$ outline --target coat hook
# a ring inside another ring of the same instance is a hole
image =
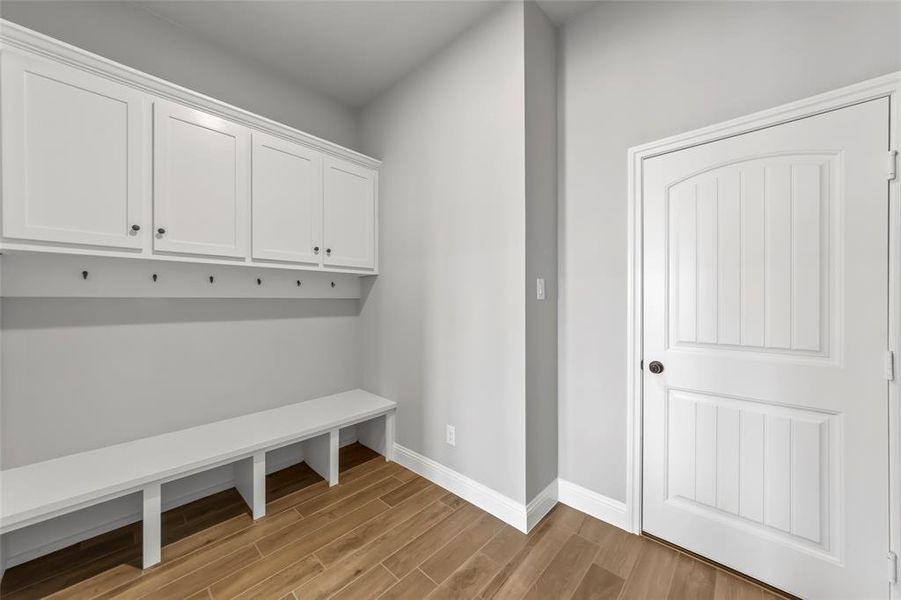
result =
[[[262,284],[262,282],[261,278],[257,278],[257,284],[258,286]]]
[[[214,276],[210,275],[212,276],[209,276],[209,280],[210,284],[214,283]]]
[[[336,285],[334,281],[331,282],[331,287],[334,288],[336,287]]]
[[[152,278],[154,282],[156,282],[158,278],[158,276],[155,272],[153,275],[152,273]]]
[[[297,287],[301,287],[302,283],[300,280],[297,280],[296,283]]]
[[[89,274],[87,270],[83,270],[85,271],[82,271],[82,276],[85,281],[87,279]]]

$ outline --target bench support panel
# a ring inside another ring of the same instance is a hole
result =
[[[395,421],[395,411],[392,411],[382,416],[357,424],[357,439],[363,445],[383,455],[387,461],[394,461]]]
[[[143,568],[146,569],[160,562],[161,558],[161,487],[159,483],[147,484],[143,489]]]
[[[266,471],[265,452],[259,452],[234,464],[234,474],[237,490],[250,508],[254,520],[265,516],[266,497],[265,492],[265,477]]]
[[[329,482],[330,487],[338,484],[338,465],[339,429],[334,429],[325,434],[303,441],[303,452],[304,460],[312,469]]]

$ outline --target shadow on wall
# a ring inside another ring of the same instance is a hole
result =
[[[224,322],[283,319],[287,320],[358,316],[361,304],[355,299],[211,299],[207,298],[187,299],[105,299],[44,298],[36,299],[5,300],[2,312],[2,328],[10,330],[121,325],[138,325],[168,323]]]

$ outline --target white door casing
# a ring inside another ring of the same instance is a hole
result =
[[[322,162],[320,153],[307,147],[265,134],[253,132],[252,202],[252,257],[258,259],[319,264],[323,255],[322,248]]]
[[[250,132],[247,128],[201,111],[160,100],[154,103],[154,250],[221,257],[245,258],[247,254],[248,216],[250,193]]]
[[[3,233],[7,238],[123,249],[141,249],[148,224],[143,221],[148,188],[145,147],[149,147],[149,104],[144,95],[132,88],[74,67],[20,54],[8,49],[2,53],[3,202]]]
[[[324,264],[330,266],[368,268],[375,268],[376,202],[376,178],[375,171],[338,158],[326,156],[323,160],[323,241],[325,248]]]
[[[888,391],[884,368],[888,322],[888,210],[885,159],[889,128],[889,100],[884,98],[646,159],[643,164],[644,316],[643,530],[804,597],[889,597],[884,565],[889,526]],[[661,361],[666,369],[657,376],[648,370],[649,361]]]

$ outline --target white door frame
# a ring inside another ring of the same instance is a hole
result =
[[[815,115],[870,100],[887,97],[890,103],[890,132],[886,150],[898,149],[899,123],[901,119],[901,71],[792,103],[632,148],[628,152],[628,257],[627,410],[627,505],[629,527],[633,533],[640,533],[642,528],[642,413],[643,401],[641,368],[643,331],[643,228],[643,161],[653,157]],[[889,215],[889,315],[887,336],[889,348],[897,356],[901,340],[901,220],[901,174],[888,184],[890,208]],[[890,547],[886,550],[901,556],[901,405],[901,389],[897,378],[889,383]],[[892,598],[901,599],[901,585],[892,585]]]

